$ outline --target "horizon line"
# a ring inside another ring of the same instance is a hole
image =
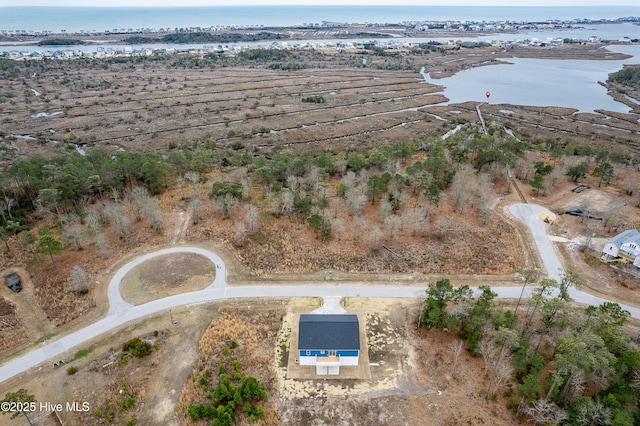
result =
[[[615,7],[640,9],[640,5],[618,4],[603,5],[603,4],[586,6],[582,5],[575,5],[539,4],[533,5],[529,4],[523,5],[497,5],[455,4],[451,5],[439,4],[431,5],[407,3],[393,4],[380,4],[374,5],[358,3],[343,3],[341,4],[329,3],[295,4],[281,3],[271,4],[253,3],[255,4],[219,5],[149,5],[144,4],[140,5],[119,5],[115,6],[105,5],[6,5],[0,5],[0,9],[5,8],[56,8],[60,9],[69,8],[81,8],[85,9],[104,8],[112,9],[123,8],[155,9],[184,8],[228,8],[251,7],[295,7],[299,8],[310,7],[365,7],[387,7],[391,8],[404,7],[414,7],[427,8],[431,7],[454,8],[573,8],[577,9],[586,7],[591,8],[608,8]]]

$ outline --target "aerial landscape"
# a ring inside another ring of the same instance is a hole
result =
[[[337,5],[305,6],[255,1],[226,8],[203,2],[139,1],[84,4],[70,0],[49,8],[44,1],[7,2],[0,9],[0,161],[0,323],[0,425],[640,425],[640,6],[623,1],[616,5],[564,2],[562,6],[430,6],[409,1],[398,6]]]

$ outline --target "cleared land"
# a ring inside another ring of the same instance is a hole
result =
[[[207,259],[199,255],[185,253],[161,256],[145,262],[131,270],[123,279],[120,286],[122,296],[125,301],[137,305],[172,295],[204,289],[213,282],[215,275],[215,266]]]

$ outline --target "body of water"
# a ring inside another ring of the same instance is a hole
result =
[[[584,7],[518,7],[448,6],[230,6],[224,7],[157,8],[32,7],[0,7],[0,30],[50,31],[57,32],[64,30],[68,32],[89,31],[101,31],[117,29],[203,27],[238,25],[291,26],[309,23],[333,22],[346,23],[394,23],[424,21],[484,21],[545,22],[549,20],[592,19],[613,19],[640,15],[640,7],[616,6]]]
[[[624,104],[616,101],[607,94],[607,90],[597,82],[605,82],[609,74],[621,69],[624,64],[638,64],[640,56],[640,46],[612,46],[608,48],[613,51],[635,56],[625,60],[559,60],[520,58],[507,59],[508,64],[486,66],[462,71],[448,78],[434,79],[424,76],[427,82],[444,86],[443,94],[451,100],[447,103],[453,104],[471,101],[482,102],[487,101],[486,92],[490,92],[489,103],[534,106],[553,106],[575,108],[582,112],[591,112],[600,109],[616,112],[628,113],[631,109]]]
[[[225,25],[254,25],[277,26],[323,22],[394,23],[431,20],[510,21],[542,22],[548,20],[591,19],[612,19],[631,16],[640,16],[640,7],[435,7],[291,6],[266,7],[151,8],[98,8],[0,7],[0,29],[36,31],[46,30],[59,31],[63,29],[69,32],[83,30],[101,31],[122,28],[171,28]],[[612,99],[598,82],[606,80],[609,73],[619,70],[625,64],[638,64],[640,60],[640,45],[628,46],[612,46],[608,49],[631,54],[633,58],[624,61],[556,60],[515,58],[508,64],[483,67],[462,71],[449,78],[427,81],[445,86],[444,93],[453,103],[485,100],[485,92],[491,91],[490,102],[534,106],[562,106],[590,112],[599,109],[629,113],[627,106]],[[640,38],[640,25],[624,24],[584,25],[584,29],[528,31],[516,34],[493,34],[464,40],[524,40],[536,38],[541,41],[553,38],[586,38],[596,36],[606,40],[614,40],[623,37]],[[140,45],[131,48],[202,47],[178,45]],[[62,47],[94,52],[99,45]],[[444,41],[438,38],[412,39],[396,39],[415,43],[433,40]],[[53,46],[31,47],[24,50],[56,50]],[[15,46],[0,46],[0,51],[23,50]],[[270,43],[243,43],[242,45],[267,45]],[[294,41],[293,44],[319,41]],[[326,40],[328,44],[338,40]]]

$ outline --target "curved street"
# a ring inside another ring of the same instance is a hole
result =
[[[115,273],[108,286],[109,311],[104,318],[86,327],[59,338],[52,342],[31,351],[0,366],[0,381],[5,381],[46,361],[53,359],[93,338],[129,322],[179,306],[229,299],[265,297],[279,298],[300,297],[318,297],[423,298],[425,289],[423,286],[391,285],[340,284],[336,285],[299,283],[287,285],[229,286],[226,281],[226,266],[218,255],[206,249],[191,247],[176,247],[161,250],[138,257],[121,268]],[[119,288],[121,281],[130,270],[141,263],[154,257],[175,253],[193,253],[206,257],[216,265],[216,276],[213,282],[203,290],[180,294],[152,301],[141,305],[135,306],[123,300]],[[546,231],[546,225],[539,216],[549,212],[544,207],[528,204],[514,204],[509,209],[511,214],[529,226],[549,277],[558,280],[562,276],[563,268],[553,245]],[[591,305],[597,305],[608,301],[573,288],[570,294],[576,302]],[[522,287],[491,287],[502,298],[518,298]],[[640,318],[640,309],[620,304],[635,318]],[[526,288],[524,297],[529,297],[531,288]]]

